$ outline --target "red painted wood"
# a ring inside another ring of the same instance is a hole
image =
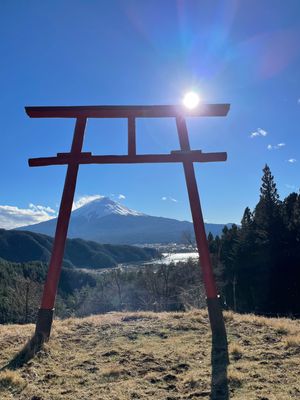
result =
[[[71,151],[71,160],[68,166],[61,202],[57,223],[53,246],[46,282],[44,288],[41,305],[41,309],[53,309],[54,307],[63,258],[66,239],[71,212],[74,196],[79,165],[78,160],[82,148],[85,128],[86,124],[86,118],[77,119],[76,123],[73,140]]]
[[[188,193],[194,228],[196,241],[199,254],[200,263],[203,274],[203,279],[207,297],[209,299],[217,298],[217,290],[213,273],[212,267],[206,235],[205,228],[197,184],[193,163],[190,159],[183,162],[184,171]],[[184,118],[176,118],[177,127],[181,150],[189,151],[190,147],[187,128]]]
[[[133,117],[129,117],[128,120],[128,155],[132,156],[135,155],[136,155],[136,131],[135,118]]]
[[[135,155],[131,156],[123,155],[113,155],[109,156],[95,155],[89,155],[82,152],[77,161],[81,164],[122,164],[145,163],[174,163],[187,161],[194,162],[207,162],[226,161],[227,157],[227,152],[209,153],[205,153],[194,151],[191,152],[182,154],[178,152],[169,154],[157,154]],[[72,158],[69,153],[59,153],[59,156],[55,157],[35,158],[28,160],[29,166],[33,167],[55,165],[63,165],[71,163]]]
[[[59,158],[72,157],[72,153],[68,152],[64,152],[62,153],[57,153],[57,158]],[[82,158],[88,157],[92,156],[92,153],[90,152],[81,152],[79,157]]]
[[[176,117],[181,115],[187,117],[221,116],[226,116],[229,110],[230,106],[229,104],[201,104],[194,109],[190,110],[182,105],[150,105],[128,106],[49,106],[29,106],[25,108],[27,115],[32,118],[79,118],[83,117],[88,118],[121,118],[138,117],[143,118],[172,117]]]

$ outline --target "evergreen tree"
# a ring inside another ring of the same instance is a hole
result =
[[[262,184],[260,190],[260,198],[258,203],[255,208],[254,215],[254,221],[262,234],[268,235],[272,235],[274,233],[274,229],[278,228],[277,224],[279,223],[280,215],[280,208],[281,202],[280,202],[275,181],[273,176],[267,163],[263,169]]]
[[[241,225],[242,229],[251,229],[251,228],[253,225],[253,216],[251,212],[249,207],[246,207],[241,221]]]
[[[264,283],[267,301],[262,311],[267,312],[275,313],[278,309],[281,303],[279,294],[281,289],[282,270],[283,266],[282,247],[283,231],[282,208],[282,204],[279,197],[273,175],[271,173],[269,166],[266,164],[263,170],[262,183],[260,190],[260,199],[254,210],[254,220],[257,237],[257,258],[260,265],[260,273],[264,278]]]
[[[210,253],[215,253],[215,243],[213,234],[210,231],[207,237],[207,240]]]
[[[264,254],[260,245],[260,241],[258,238],[257,225],[255,224],[253,215],[248,206],[244,212],[241,222],[236,249],[237,281],[238,281],[237,290],[239,309],[244,312],[262,312],[268,308],[268,298],[269,292],[268,288],[269,282],[269,276],[268,265],[265,264]]]
[[[239,229],[237,225],[233,224],[231,228],[224,226],[221,242],[220,256],[220,260],[224,268],[223,273],[223,278],[225,285],[224,290],[225,303],[230,307],[237,311],[238,308],[236,292],[237,278],[237,269],[238,267],[236,254],[238,238],[238,233]]]
[[[300,233],[300,194],[292,193],[283,200],[283,210],[282,210],[284,226],[284,233],[282,251],[284,269],[281,275],[281,282],[282,299],[280,311],[286,314],[291,313],[298,315],[300,314]]]

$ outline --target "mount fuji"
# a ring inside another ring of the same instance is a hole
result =
[[[128,208],[121,204],[114,201],[107,197],[103,197],[92,201],[77,209],[72,212],[68,233],[68,238],[80,238],[95,241],[100,243],[123,244],[140,244],[161,243],[182,242],[184,233],[189,232],[193,233],[193,226],[191,222],[161,217],[151,216]],[[18,230],[23,230],[54,236],[57,218],[36,224],[18,228]],[[213,235],[220,234],[224,226],[221,224],[206,224],[206,233],[211,232]]]

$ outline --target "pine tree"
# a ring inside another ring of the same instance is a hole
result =
[[[255,208],[254,215],[254,220],[256,224],[267,236],[273,233],[276,228],[276,224],[278,224],[280,219],[280,207],[281,203],[279,197],[273,175],[271,173],[269,166],[266,164],[263,170],[262,184],[260,190],[260,200]]]
[[[285,266],[281,281],[282,283],[281,288],[283,300],[282,305],[285,307],[281,309],[282,313],[293,313],[299,316],[300,312],[300,194],[292,193],[284,199],[283,204],[284,238],[283,236],[284,245],[282,246],[283,260]]]
[[[257,249],[257,235],[256,226],[254,222],[253,214],[248,207],[246,207],[241,222],[241,228],[239,232],[236,248],[237,282],[238,280],[237,292],[239,307],[242,312],[260,311],[266,302],[265,295],[265,280],[261,273],[261,267],[262,263],[258,256]]]
[[[223,232],[221,240],[220,260],[224,268],[223,275],[223,279],[225,284],[224,293],[225,301],[227,305],[237,311],[238,307],[236,295],[237,275],[237,270],[238,266],[237,261],[236,252],[238,237],[239,227],[234,223],[230,229],[226,225],[223,229]]]
[[[266,283],[265,288],[268,299],[266,306],[266,311],[271,312],[276,312],[283,306],[282,289],[282,280],[285,274],[285,266],[283,249],[284,245],[284,227],[282,215],[282,203],[279,199],[275,181],[267,164],[263,170],[262,184],[260,190],[260,199],[254,211],[254,219],[257,235],[257,254],[261,267],[261,274],[265,277]]]
[[[271,173],[269,166],[268,167],[267,163],[263,169],[264,174],[262,178],[262,185],[260,189],[261,194],[260,198],[270,202],[271,203],[275,203],[279,201],[279,196],[277,190],[276,185],[274,181],[274,177]]]
[[[246,228],[250,227],[253,221],[253,217],[249,207],[246,207],[242,218],[241,223],[242,228]]]

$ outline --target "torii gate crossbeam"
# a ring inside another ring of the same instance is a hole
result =
[[[190,111],[182,106],[163,105],[147,106],[87,106],[55,107],[24,107],[28,116],[34,118],[75,118],[76,122],[71,150],[69,153],[59,153],[53,157],[29,159],[29,166],[67,165],[67,172],[58,217],[52,252],[49,267],[37,320],[35,335],[43,341],[49,339],[52,325],[55,301],[62,263],[76,185],[79,164],[108,164],[141,163],[182,163],[184,170],[196,240],[206,293],[209,318],[213,336],[221,345],[225,346],[227,342],[225,326],[212,268],[195,173],[193,162],[205,162],[226,161],[228,155],[224,152],[212,153],[203,153],[199,150],[191,150],[185,118],[192,117],[226,116],[230,108],[230,104],[203,104]],[[92,153],[82,151],[86,123],[88,118],[126,118],[128,122],[128,155],[92,155]],[[135,122],[136,118],[166,118],[176,118],[176,123],[180,146],[180,151],[173,151],[169,154],[136,154],[136,131]]]

